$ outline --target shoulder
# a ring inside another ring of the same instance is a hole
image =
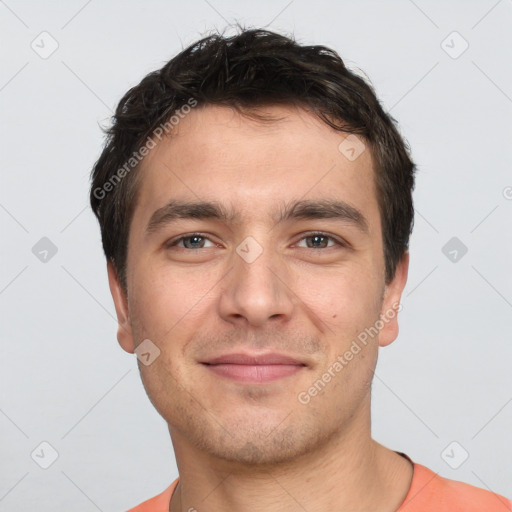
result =
[[[429,507],[423,510],[430,510],[434,505],[437,512],[512,512],[512,501],[499,494],[462,482],[442,477],[425,466],[414,463],[414,473],[411,487],[398,512],[418,512],[423,511],[422,507]]]
[[[168,512],[169,508],[170,501],[173,493],[177,485],[179,479],[177,478],[172,484],[161,493],[151,498],[128,510],[127,512]]]

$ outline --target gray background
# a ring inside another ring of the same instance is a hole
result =
[[[87,204],[88,174],[102,147],[101,131],[124,92],[208,30],[236,21],[296,35],[301,43],[324,44],[337,50],[351,68],[361,68],[371,79],[383,103],[398,120],[419,166],[415,193],[416,221],[411,243],[411,265],[400,318],[401,332],[395,343],[381,351],[373,389],[373,436],[388,447],[401,451],[445,477],[463,481],[512,497],[512,384],[511,379],[512,333],[512,197],[511,146],[512,80],[510,53],[512,46],[512,1],[435,2],[429,1],[348,2],[262,1],[248,3],[220,0],[185,2],[34,2],[0,1],[1,65],[0,75],[2,187],[0,197],[2,248],[0,287],[2,357],[0,361],[0,424],[1,434],[0,511],[122,511],[163,490],[178,475],[166,425],[144,395],[134,356],[124,353],[117,343],[115,313],[109,290],[97,223]],[[52,449],[40,442],[48,442],[59,456],[46,470],[39,466],[52,463]],[[57,247],[57,253],[40,253],[49,247],[45,236]],[[443,247],[454,236],[455,246]],[[59,47],[48,57],[54,41]]]

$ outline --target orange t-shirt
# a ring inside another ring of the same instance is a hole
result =
[[[436,473],[424,466],[413,462],[407,455],[397,452],[412,462],[414,466],[413,479],[407,495],[397,511],[399,512],[512,512],[512,501],[498,494],[461,482],[441,477]],[[172,494],[177,486],[179,479],[177,478],[169,487],[160,494],[131,509],[126,512],[169,512],[169,506]]]

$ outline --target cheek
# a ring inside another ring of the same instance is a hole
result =
[[[212,287],[206,279],[197,279],[185,272],[171,272],[169,266],[144,265],[137,269],[136,278],[133,282],[133,287],[130,301],[132,317],[148,337],[154,336],[155,340],[173,339],[180,339],[176,332],[183,332],[183,328],[191,323],[197,328],[198,315],[208,302],[208,290]]]
[[[183,351],[191,333],[196,331],[200,322],[198,316],[201,310],[208,302],[204,295],[209,288],[206,283],[200,284],[191,282],[183,274],[171,273],[167,270],[148,265],[137,269],[137,278],[133,280],[132,290],[130,299],[133,331],[137,338],[136,344],[148,338],[158,348],[158,356],[148,366],[139,361],[139,367],[143,383],[150,400],[163,417],[168,417],[172,412],[174,405],[169,401],[169,397],[181,397],[180,400],[187,396],[181,383],[187,381],[187,367],[183,366]],[[201,286],[205,286],[204,292]]]
[[[330,273],[319,273],[316,279],[310,276],[307,280],[297,282],[297,289],[309,291],[301,293],[300,297],[311,311],[320,319],[323,326],[325,356],[316,373],[316,378],[329,379],[328,389],[325,390],[324,399],[338,403],[341,407],[340,411],[345,409],[348,404],[355,403],[366,395],[371,385],[378,352],[377,338],[365,337],[365,330],[374,324],[379,315],[379,288],[376,281],[369,272],[347,267]],[[330,372],[331,377],[322,374]],[[311,283],[316,283],[315,287],[311,288]],[[308,282],[310,287],[306,288]]]
[[[311,272],[304,274],[297,273],[295,281],[294,291],[303,302],[324,322],[335,331],[353,335],[359,329],[363,328],[378,317],[380,305],[379,282],[367,268],[358,268],[354,265],[337,269],[319,269],[317,273]]]

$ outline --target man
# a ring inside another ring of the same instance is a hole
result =
[[[370,438],[370,390],[379,348],[391,344],[399,334],[397,317],[408,270],[408,243],[413,223],[414,165],[392,119],[382,109],[370,85],[347,69],[336,52],[320,46],[301,46],[291,39],[265,30],[244,30],[229,39],[216,34],[191,45],[159,70],[147,76],[121,99],[103,152],[93,170],[90,203],[100,223],[110,285],[119,325],[117,338],[124,351],[137,354],[141,376],[149,399],[168,424],[180,476],[162,493],[131,510],[140,511],[280,511],[497,511],[512,510],[512,503],[503,496],[440,476]]]

